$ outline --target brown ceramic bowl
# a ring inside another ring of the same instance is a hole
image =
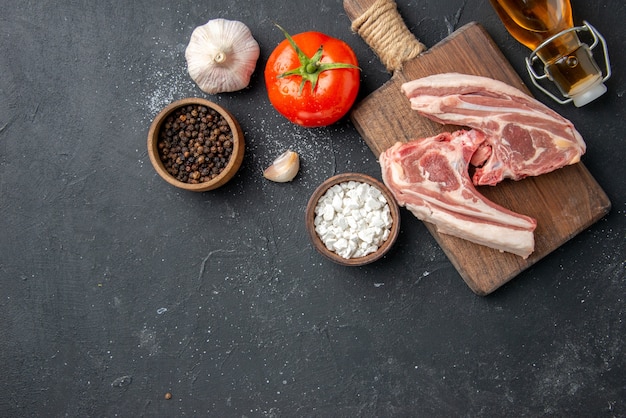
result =
[[[310,198],[306,207],[305,218],[306,228],[313,245],[318,252],[328,259],[338,264],[349,266],[362,266],[373,262],[379,259],[386,254],[395,242],[399,233],[400,225],[400,216],[399,209],[394,197],[386,186],[377,180],[367,175],[358,173],[345,173],[331,177],[321,184],[314,192]],[[321,197],[333,186],[347,181],[354,181],[368,184],[374,186],[382,192],[386,199],[389,206],[393,222],[391,228],[389,236],[379,247],[378,250],[363,257],[349,258],[345,258],[327,248],[316,231],[314,223],[315,219],[315,209]]]
[[[161,177],[170,184],[179,188],[191,191],[201,192],[215,189],[224,185],[236,174],[242,163],[245,150],[245,143],[243,133],[239,124],[227,110],[220,106],[210,101],[200,98],[186,98],[174,102],[167,106],[156,116],[151,125],[148,134],[147,144],[149,157],[154,168]],[[159,134],[162,126],[167,118],[178,109],[189,105],[201,105],[213,109],[219,113],[227,122],[233,135],[233,148],[232,153],[227,164],[221,172],[213,179],[195,184],[180,181],[168,172],[159,154],[158,145]]]

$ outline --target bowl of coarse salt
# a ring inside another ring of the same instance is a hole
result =
[[[388,252],[397,238],[400,226],[400,216],[398,206],[392,194],[386,186],[372,177],[358,173],[344,173],[332,177],[321,184],[310,197],[305,214],[307,231],[316,250],[328,259],[338,264],[350,266],[360,266],[376,261]]]

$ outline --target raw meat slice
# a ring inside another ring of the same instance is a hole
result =
[[[586,148],[585,143],[571,122],[538,101],[510,85],[490,78],[454,73],[447,73],[425,77],[403,84],[402,91],[410,99],[411,107],[422,115],[443,124],[450,124],[478,129],[486,135],[486,139],[471,163],[477,167],[473,179],[475,185],[494,185],[506,178],[518,180],[528,176],[540,175],[579,161]]]
[[[529,217],[515,213],[488,200],[477,192],[468,174],[469,161],[476,150],[484,141],[485,137],[481,132],[474,130],[460,130],[453,133],[445,133],[432,137],[403,143],[399,142],[381,154],[379,158],[384,182],[393,194],[399,205],[404,206],[420,219],[435,224],[439,232],[456,236],[483,245],[527,258],[534,249],[534,230],[537,222]]]

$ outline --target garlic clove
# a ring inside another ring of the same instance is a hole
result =
[[[299,156],[296,152],[289,150],[286,151],[276,158],[270,166],[264,170],[263,175],[266,179],[276,182],[288,182],[294,179],[298,172],[300,167]]]
[[[247,26],[243,22],[223,19],[214,19],[209,21],[204,25],[196,27],[192,33],[189,43],[185,51],[189,75],[203,91],[209,94],[215,94],[240,90],[248,86],[260,54],[260,48]]]

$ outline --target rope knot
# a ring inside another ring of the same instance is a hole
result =
[[[408,29],[398,11],[396,3],[392,0],[377,0],[367,11],[353,21],[351,27],[354,32],[361,36],[379,57],[381,61],[389,72],[393,72],[402,68],[404,62],[416,57],[426,49],[425,45],[418,41]]]

